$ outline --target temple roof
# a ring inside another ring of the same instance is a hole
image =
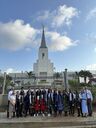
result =
[[[41,44],[40,48],[47,48],[45,38],[44,27],[43,28],[42,35]]]

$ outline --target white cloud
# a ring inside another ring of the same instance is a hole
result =
[[[54,27],[62,27],[60,26],[65,25],[69,26],[72,22],[73,17],[77,17],[79,13],[79,12],[76,8],[72,7],[68,7],[65,5],[61,5],[63,6],[59,6],[56,10],[50,11],[47,10],[43,12],[39,13],[38,18],[36,19],[41,20],[45,20],[47,21],[45,22],[50,21],[50,24]]]
[[[53,17],[53,20],[52,25],[55,26],[59,27],[63,25],[64,24],[68,25],[69,26],[72,22],[72,18],[76,16],[78,16],[78,10],[77,9],[72,7],[68,7],[65,5],[61,6],[60,5],[56,11],[56,13]]]
[[[17,50],[30,46],[34,45],[34,43],[33,43],[35,39],[36,35],[38,32],[38,31],[30,26],[30,24],[24,24],[24,21],[23,20],[19,20],[18,18],[18,20],[7,22],[9,23],[1,23],[0,21],[0,48],[12,50]]]
[[[18,71],[12,68],[9,68],[5,71],[7,74],[12,73],[20,73],[20,71]]]
[[[91,18],[96,18],[96,8],[93,8],[93,9],[89,11],[87,17],[86,16],[86,21],[93,19]]]
[[[96,70],[96,64],[91,64],[87,66],[86,65],[86,70]]]
[[[32,47],[35,47],[40,45],[41,41],[41,33],[39,29],[34,29],[34,28],[29,25],[31,24],[24,24],[24,21],[22,20],[17,20],[15,21],[11,21],[7,23],[0,23],[0,48],[5,49],[13,50],[14,51],[22,49],[25,49],[26,51],[30,51]],[[62,51],[69,48],[70,47],[76,45],[76,43],[78,42],[74,41],[66,35],[61,35],[60,33],[56,32],[51,32],[46,30],[46,38],[47,38],[49,43],[47,44],[50,50],[51,48],[51,51]]]
[[[94,52],[96,52],[96,48],[94,48]]]
[[[28,47],[24,49],[29,52],[30,50],[31,52],[31,48]]]
[[[86,36],[86,42],[92,43],[96,44],[96,33],[87,33]]]
[[[52,51],[62,51],[67,49],[72,46],[76,46],[77,45],[77,41],[75,41],[71,40],[68,36],[62,35],[59,34],[61,33],[53,32],[48,32],[46,33],[49,38],[50,44],[49,45],[49,49]]]
[[[50,14],[51,13],[47,10],[42,12],[40,13],[39,11],[38,15],[39,15],[37,18],[37,20],[45,20],[49,18]],[[40,14],[42,13],[42,15]]]

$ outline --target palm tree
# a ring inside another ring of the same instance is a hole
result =
[[[27,72],[29,78],[33,78],[34,80],[34,84],[36,79],[36,78],[35,74],[31,71]]]
[[[86,70],[81,70],[79,73],[80,78],[81,77],[84,77],[84,82],[86,85],[86,81],[87,77],[90,78],[94,77],[91,75],[93,74]]]
[[[29,78],[32,78],[33,74],[33,73],[34,72],[30,71],[28,72],[27,73]]]

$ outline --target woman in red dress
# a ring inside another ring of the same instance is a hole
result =
[[[44,96],[45,95],[41,94],[41,98],[40,105],[42,116],[45,116],[46,107],[46,103],[44,97]]]
[[[37,90],[36,95],[35,104],[34,109],[35,107],[35,113],[37,117],[40,111],[40,96]],[[34,114],[34,116],[35,116],[35,115]]]

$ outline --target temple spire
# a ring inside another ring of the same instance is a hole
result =
[[[40,48],[47,48],[45,39],[44,26],[43,24],[43,28],[42,35],[41,44]]]

